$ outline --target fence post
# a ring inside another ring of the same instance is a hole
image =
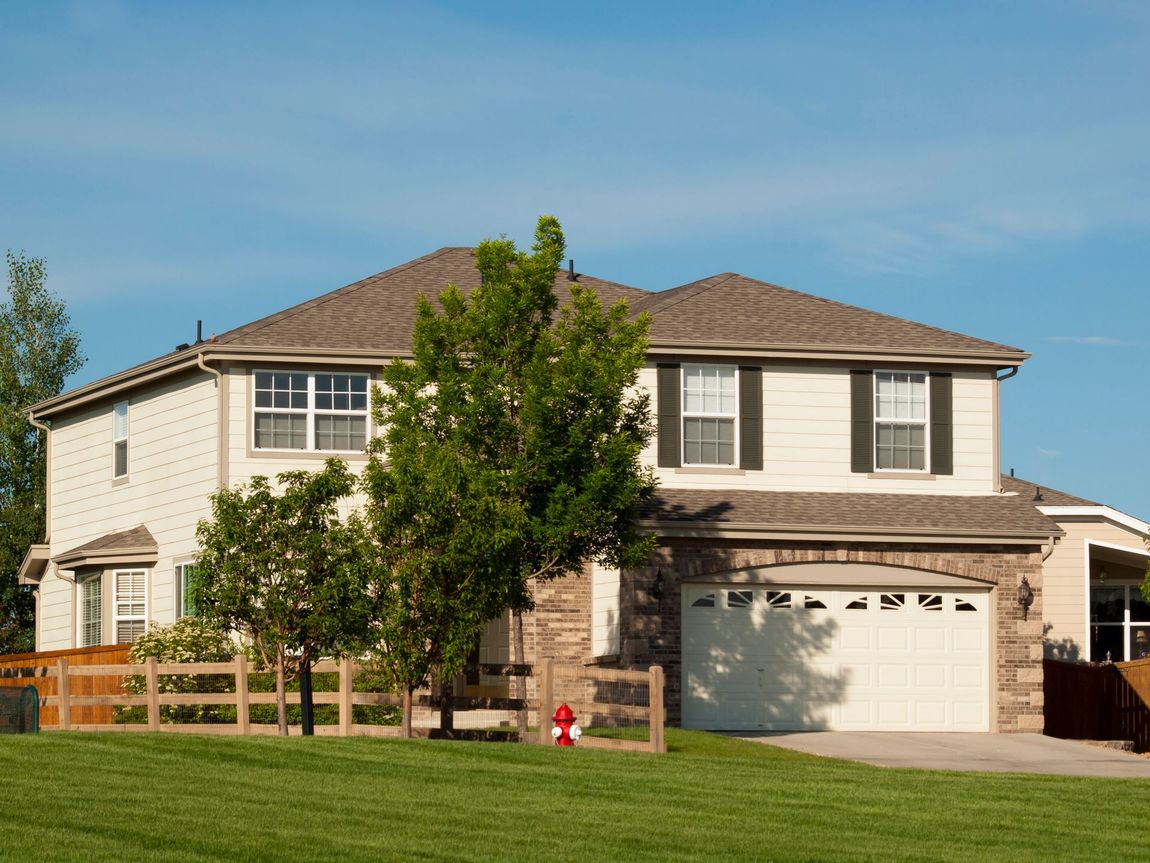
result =
[[[649,670],[650,677],[649,688],[649,735],[652,753],[666,753],[664,734],[665,718],[664,695],[664,672],[662,667],[654,664]]]
[[[237,733],[241,735],[250,735],[249,694],[248,663],[245,655],[240,653],[235,655],[235,662],[236,668],[235,677],[237,719]]]
[[[160,730],[160,716],[159,691],[157,667],[158,663],[156,657],[148,657],[145,664],[146,670],[147,692],[148,728],[151,732]]]
[[[550,719],[554,713],[554,696],[553,663],[552,659],[545,659],[536,665],[540,668],[539,683],[539,744],[546,745],[551,743]]]
[[[351,736],[353,721],[353,694],[354,660],[349,656],[341,656],[340,667],[339,692],[339,734],[344,737]]]
[[[69,673],[68,668],[68,659],[59,659],[57,663],[57,695],[59,724],[62,731],[71,730]]]

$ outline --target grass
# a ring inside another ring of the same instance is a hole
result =
[[[921,860],[1143,860],[1150,836],[1146,810],[1150,781],[892,770],[814,757],[741,740],[668,728],[666,756],[518,745],[367,739],[206,737],[165,734],[51,734],[0,737],[0,786],[5,830],[0,859],[69,861],[330,860]]]

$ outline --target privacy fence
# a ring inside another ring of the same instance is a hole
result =
[[[216,734],[277,734],[270,673],[256,671],[242,654],[227,662],[199,663],[127,662],[125,647],[7,657],[0,664],[0,685],[35,685],[40,695],[40,728],[55,731],[153,731]],[[659,666],[641,672],[559,665],[546,660],[538,665],[482,665],[473,670],[487,678],[535,678],[536,699],[467,695],[462,687],[415,693],[414,735],[431,738],[540,741],[551,745],[551,718],[559,704],[568,703],[585,732],[579,746],[664,753],[663,671]],[[312,668],[316,735],[398,736],[399,695],[379,690],[370,666],[348,659],[322,661]],[[287,693],[288,705],[299,706],[299,691]]]
[[[1044,661],[1044,696],[1045,734],[1056,737],[1074,739],[1132,741],[1137,752],[1150,751],[1150,659],[1100,664],[1084,664],[1048,659]]]

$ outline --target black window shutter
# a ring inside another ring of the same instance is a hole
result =
[[[874,415],[873,374],[870,370],[851,370],[851,471],[857,473],[868,473],[874,470]]]
[[[930,373],[930,472],[937,475],[952,475],[954,471],[953,466],[953,416],[952,375],[948,373]]]
[[[740,449],[739,466],[746,470],[761,470],[763,466],[763,411],[762,368],[739,366],[740,389],[739,394]]]
[[[657,463],[661,467],[679,467],[681,463],[681,385],[680,366],[676,364],[661,364],[657,364],[657,405],[658,443]]]

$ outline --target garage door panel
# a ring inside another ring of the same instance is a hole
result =
[[[684,724],[693,727],[764,729],[836,728],[864,730],[928,729],[988,730],[989,647],[986,593],[900,588],[896,591],[786,587],[739,586],[732,606],[728,588],[693,589],[696,596],[714,594],[715,606],[693,607],[684,598]]]

